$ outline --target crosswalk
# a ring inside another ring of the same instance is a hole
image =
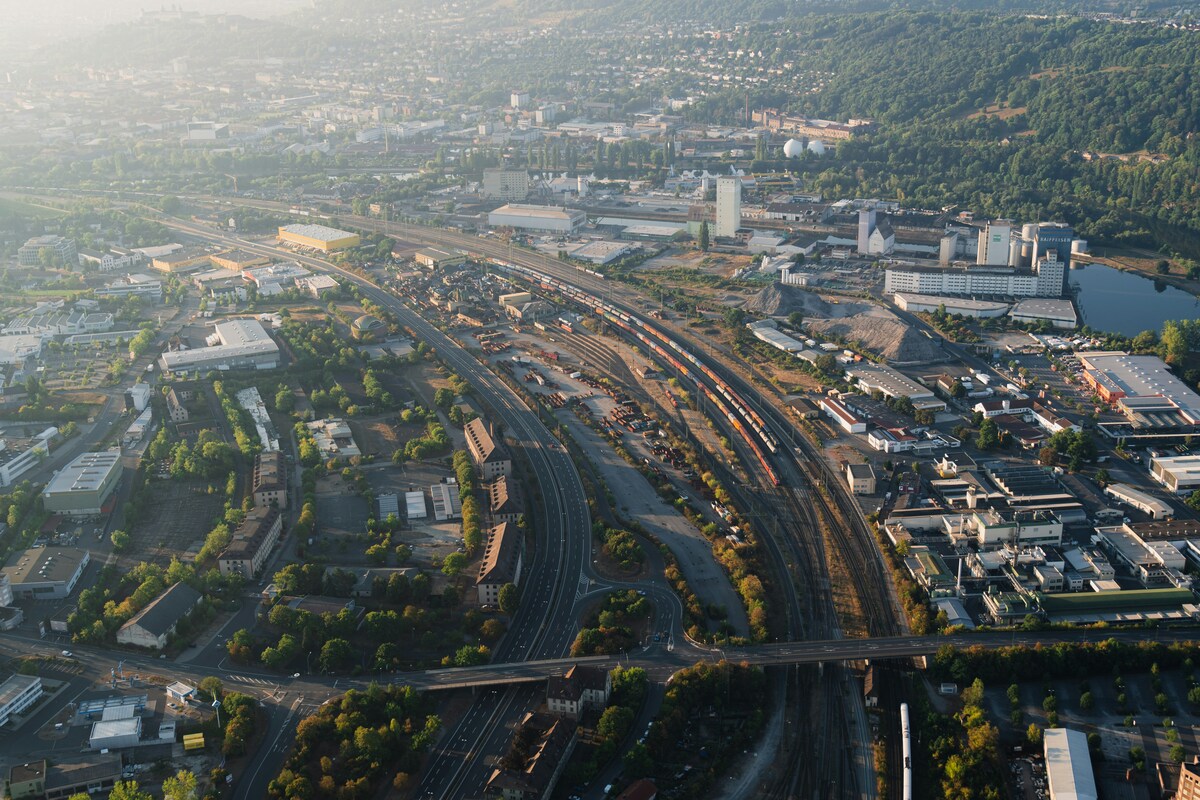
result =
[[[70,675],[76,675],[81,674],[84,670],[84,666],[80,662],[74,661],[67,661],[59,659],[40,659],[39,672],[43,673],[48,672],[53,672]]]
[[[229,678],[234,681],[242,683],[263,686],[268,686],[272,687],[277,685],[278,681],[274,680],[254,677],[241,675],[230,675]]]

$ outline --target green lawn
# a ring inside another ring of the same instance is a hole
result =
[[[29,217],[47,219],[63,216],[68,212],[6,197],[0,197],[0,217],[15,216]]]

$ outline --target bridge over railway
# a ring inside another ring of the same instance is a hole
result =
[[[654,679],[665,679],[676,671],[700,661],[729,661],[764,666],[898,659],[932,655],[942,646],[997,648],[1013,646],[1050,646],[1062,643],[1095,643],[1111,639],[1124,643],[1154,640],[1165,642],[1193,640],[1200,636],[1200,628],[1190,627],[1163,629],[1096,630],[1073,630],[1040,632],[1008,631],[983,632],[950,636],[905,636],[773,643],[753,646],[704,649],[689,647],[670,650],[656,645],[621,655],[539,660],[516,663],[500,663],[475,667],[439,669],[396,676],[395,681],[430,691],[537,682],[562,674],[574,664],[590,664],[609,669],[619,666],[644,668]]]

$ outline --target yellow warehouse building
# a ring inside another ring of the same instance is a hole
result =
[[[326,253],[355,247],[360,244],[360,238],[357,234],[321,225],[307,224],[296,224],[279,227],[278,238],[281,242],[288,243],[319,250]]]

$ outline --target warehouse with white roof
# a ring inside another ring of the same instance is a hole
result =
[[[507,204],[489,213],[489,225],[496,227],[509,227],[518,229],[559,233],[571,233],[582,227],[586,221],[586,213],[580,210],[557,207],[517,204]]]
[[[294,224],[280,227],[278,231],[278,238],[280,242],[291,244],[326,252],[346,249],[358,246],[361,240],[358,234],[322,225],[310,224]]]
[[[180,372],[233,369],[271,369],[279,366],[279,348],[259,322],[253,319],[231,319],[215,325],[214,338],[218,343],[211,346],[163,353],[159,360],[163,372]]]
[[[1098,800],[1098,796],[1086,736],[1082,731],[1060,728],[1052,728],[1044,731],[1043,739],[1045,760],[1050,800]]]

